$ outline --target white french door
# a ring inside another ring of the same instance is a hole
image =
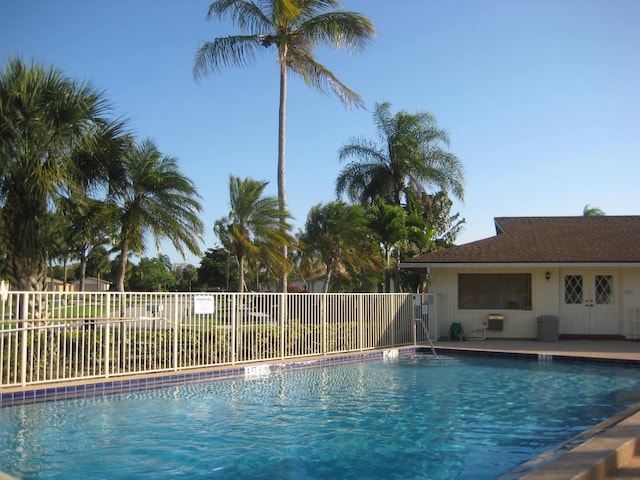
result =
[[[619,296],[616,283],[616,276],[614,272],[610,271],[578,270],[567,270],[562,273],[561,282],[562,294],[561,299],[562,316],[560,324],[560,334],[587,335],[619,335],[623,334],[619,314]]]

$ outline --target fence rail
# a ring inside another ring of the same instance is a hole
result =
[[[99,378],[292,358],[415,344],[424,340],[415,328],[414,320],[420,313],[419,300],[412,294],[365,294],[195,293],[130,293],[10,292],[0,305],[0,388],[71,380]]]

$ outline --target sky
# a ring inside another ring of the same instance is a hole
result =
[[[315,57],[365,100],[364,109],[346,110],[337,98],[308,89],[298,77],[290,78],[287,117],[287,196],[295,231],[302,229],[311,206],[335,200],[335,180],[342,167],[336,152],[355,137],[379,141],[372,114],[376,102],[390,102],[392,112],[430,112],[450,137],[449,150],[463,163],[466,182],[464,200],[456,200],[452,209],[467,221],[456,243],[463,244],[495,235],[494,217],[582,215],[586,204],[603,210],[607,215],[640,215],[640,0],[342,0],[343,9],[362,13],[376,25],[377,37],[361,52],[318,50]],[[205,20],[209,0],[113,0],[106,2],[79,0],[1,0],[0,5],[0,60],[3,67],[12,56],[58,68],[71,78],[92,83],[112,103],[114,116],[125,117],[138,140],[153,138],[163,153],[178,158],[181,171],[194,182],[201,198],[205,235],[202,250],[220,245],[213,232],[213,222],[229,213],[229,175],[270,182],[265,193],[277,196],[278,69],[274,51],[265,50],[265,55],[244,69],[228,69],[199,81],[193,80],[195,50],[205,41],[239,32],[228,22]],[[188,254],[185,260],[165,241],[158,253],[151,241],[144,256],[168,255],[174,264],[188,262],[198,266],[199,258]]]

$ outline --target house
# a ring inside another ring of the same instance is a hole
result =
[[[111,286],[111,282],[100,279],[93,277],[85,277],[84,282],[84,292],[104,292],[109,291]],[[80,280],[73,280],[72,283],[74,291],[80,291]]]
[[[431,335],[446,336],[450,323],[459,322],[465,333],[484,328],[483,324],[488,324],[488,338],[512,338],[525,339],[540,338],[540,331],[550,320],[555,322],[558,335],[562,338],[617,338],[640,339],[640,216],[583,216],[579,217],[511,217],[495,218],[496,236],[419,256],[403,262],[399,267],[426,272],[428,292],[436,298],[439,331]]]
[[[73,291],[73,287],[70,282],[66,282],[66,283],[62,280],[50,277],[46,277],[45,282],[44,290],[50,292],[66,292]]]

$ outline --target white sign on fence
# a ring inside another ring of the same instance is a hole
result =
[[[210,295],[197,295],[193,297],[194,305],[194,314],[214,314],[214,297]]]

